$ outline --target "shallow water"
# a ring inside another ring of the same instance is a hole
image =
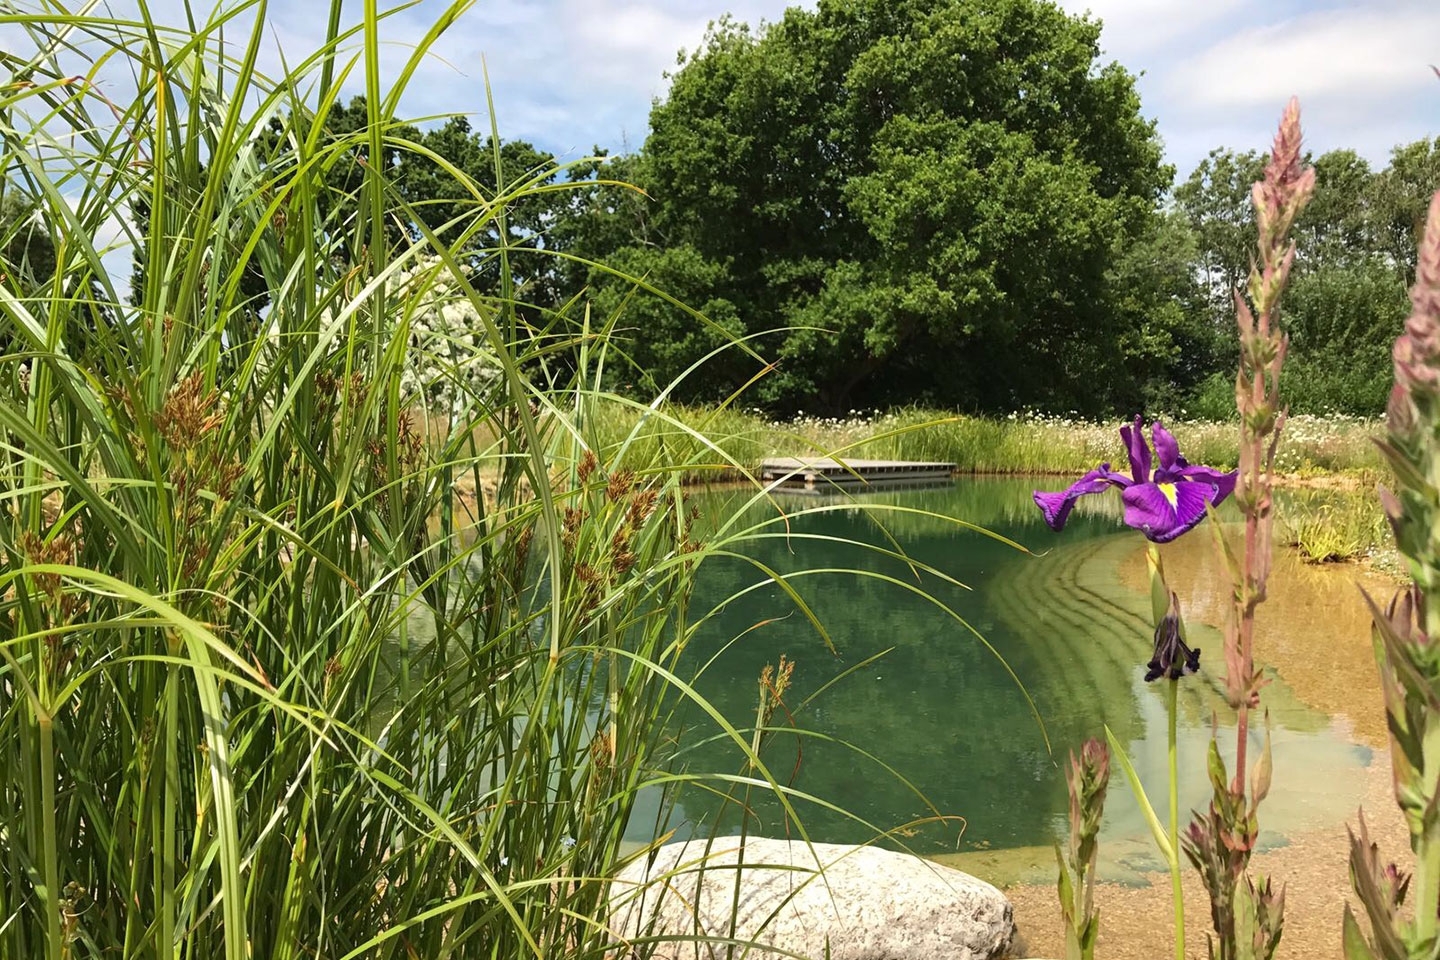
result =
[[[1065,836],[1065,753],[1108,725],[1125,745],[1157,808],[1164,808],[1165,714],[1160,685],[1142,682],[1152,636],[1144,571],[1144,539],[1120,523],[1118,497],[1087,497],[1061,535],[1047,530],[1031,501],[1029,480],[974,479],[937,489],[876,494],[865,500],[920,512],[875,515],[844,507],[846,500],[790,494],[742,514],[750,524],[787,514],[790,534],[736,544],[735,555],[706,561],[691,614],[713,611],[686,653],[698,689],[748,738],[755,721],[759,675],[783,653],[797,664],[786,703],[803,735],[773,734],[762,756],[775,778],[840,808],[794,799],[802,830],[815,841],[865,842],[886,830],[917,852],[988,857],[1011,850],[1006,871],[1053,870],[1052,844]],[[1313,677],[1294,688],[1282,664],[1263,694],[1271,719],[1276,778],[1263,814],[1268,837],[1338,821],[1354,810],[1375,739],[1357,737],[1353,718],[1337,717]],[[1227,589],[1203,527],[1163,550],[1193,639],[1202,649],[1202,673],[1180,684],[1181,805],[1186,811],[1207,802],[1204,754],[1214,723],[1226,758],[1233,752],[1233,718],[1220,693],[1220,635]],[[1355,646],[1364,618],[1300,616],[1336,602],[1338,580],[1282,562],[1272,586],[1295,616],[1266,622],[1268,650],[1330,650]],[[1143,819],[1117,769],[1106,814],[1106,875],[1120,879],[1158,867]],[[755,776],[714,721],[692,710],[680,739],[689,771]],[[739,810],[712,792],[691,788],[680,797],[679,832],[737,829]],[[800,829],[773,798],[753,790],[751,830],[765,836],[799,835]],[[763,570],[791,573],[813,567],[837,571],[787,580],[826,627],[837,649],[832,655],[807,618]],[[720,492],[700,501],[709,516],[734,514],[736,494]],[[1034,552],[1026,552],[955,524],[957,519],[987,527]],[[890,556],[843,541],[881,545],[939,573],[926,573]],[[800,513],[815,506],[836,506],[821,514]],[[932,594],[948,611],[906,586]],[[782,710],[772,723],[790,724]]]

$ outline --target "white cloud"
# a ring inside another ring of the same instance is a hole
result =
[[[1387,99],[1437,83],[1428,64],[1440,62],[1440,8],[1416,3],[1385,3],[1302,15],[1283,22],[1242,30],[1179,64],[1163,82],[1168,93],[1197,110],[1279,104],[1294,93],[1305,101],[1319,99],[1347,105],[1357,118],[1395,108]]]
[[[649,98],[663,92],[663,74],[674,67],[677,50],[696,47],[703,37],[709,17],[681,14],[661,4],[630,3],[603,5],[583,0],[566,0],[564,38],[570,60],[584,80]]]
[[[1211,30],[1247,7],[1247,0],[1195,0],[1188,2],[1173,0],[1060,0],[1060,5],[1071,13],[1088,13],[1103,22],[1101,44],[1107,55],[1132,65],[1135,58],[1146,59],[1146,55],[1183,38],[1193,43],[1197,32]]]
[[[1261,7],[1241,0],[1059,0],[1072,13],[1089,11],[1104,22],[1101,47],[1137,75],[1146,115],[1157,119],[1170,158],[1184,175],[1211,147],[1265,148],[1280,110],[1291,92],[1301,95],[1309,141],[1317,150],[1347,145],[1382,164],[1391,146],[1434,131],[1440,89],[1427,64],[1440,61],[1440,2],[1431,0],[1276,0]],[[610,149],[633,149],[643,143],[652,98],[664,96],[677,51],[700,45],[707,23],[729,11],[741,22],[778,21],[788,0],[514,0],[478,3],[450,27],[420,66],[399,107],[403,117],[467,113],[481,130],[489,126],[482,62],[487,66],[502,136],[528,140],[567,159],[589,153],[594,143]],[[260,69],[277,77],[284,61],[292,68],[324,39],[326,4],[273,1]],[[382,22],[382,66],[389,82],[449,0],[426,0]],[[149,0],[160,21],[180,25],[182,0]],[[107,79],[105,90],[123,101],[132,87],[127,75]],[[363,68],[354,70],[344,88],[345,97],[364,92]],[[238,20],[225,31],[234,52],[248,37]],[[134,16],[137,0],[109,0],[115,16]],[[358,17],[358,5],[346,4],[347,20]],[[358,41],[351,41],[346,54],[358,53]]]

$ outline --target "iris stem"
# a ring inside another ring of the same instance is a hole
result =
[[[1184,908],[1178,832],[1179,820],[1177,742],[1177,700],[1178,680],[1172,679],[1166,682],[1167,732],[1169,776],[1169,813],[1170,867],[1174,916],[1175,960],[1185,960],[1185,939]]]

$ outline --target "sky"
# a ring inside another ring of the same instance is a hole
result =
[[[1184,177],[1211,148],[1265,149],[1282,108],[1292,93],[1301,99],[1307,142],[1317,152],[1348,146],[1382,166],[1393,146],[1440,132],[1440,83],[1429,64],[1440,64],[1440,0],[1115,0],[1059,0],[1068,11],[1101,19],[1103,60],[1117,60],[1137,75],[1144,113],[1156,122],[1170,161]],[[727,13],[752,25],[780,18],[788,0],[479,0],[442,37],[409,86],[399,113],[410,118],[464,112],[486,125],[486,69],[503,138],[528,140],[565,160],[590,155],[596,145],[612,152],[634,150],[644,142],[652,98],[663,97],[679,50],[696,48],[710,22]],[[329,4],[323,0],[270,0],[263,68],[274,70],[319,45]],[[448,4],[445,0],[422,0],[383,23],[386,62],[393,72]],[[157,18],[180,24],[183,0],[149,0]],[[121,15],[134,12],[135,0],[111,0],[111,9]],[[23,38],[0,28],[0,43],[13,49]],[[347,17],[359,16],[360,0],[346,0]],[[351,92],[362,92],[361,70],[348,83]],[[192,0],[198,10],[209,10],[210,0]]]
[[[1382,166],[1393,146],[1440,132],[1440,82],[1429,65],[1440,64],[1440,2],[1432,0],[1247,0],[1060,0],[1067,10],[1101,19],[1104,60],[1117,60],[1137,75],[1145,115],[1156,121],[1170,161],[1184,177],[1212,148],[1265,149],[1282,108],[1292,94],[1300,96],[1307,141],[1316,152],[1347,146]],[[590,154],[595,144],[617,152],[642,145],[652,98],[663,97],[679,50],[697,47],[709,22],[727,13],[751,25],[778,19],[792,2],[763,0],[482,0],[455,25],[439,46],[440,57],[427,64],[403,103],[414,114],[485,110],[482,58],[488,69],[502,136],[525,139],[568,159]],[[294,10],[275,18],[274,39],[288,47],[318,33],[325,3],[274,3]],[[397,19],[393,39],[401,44],[420,33],[442,3],[426,0]]]

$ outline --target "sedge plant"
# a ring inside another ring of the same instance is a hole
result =
[[[466,3],[451,5],[382,91],[378,50],[385,17],[372,3],[347,27],[335,2],[325,43],[273,78],[258,70],[268,8],[257,2],[188,13],[193,28],[95,13],[0,6],[0,21],[28,33],[31,49],[9,52],[3,119],[5,175],[33,198],[58,252],[55,274],[36,286],[0,285],[3,585],[3,853],[0,859],[0,955],[35,957],[553,956],[594,954],[613,939],[605,927],[606,873],[619,858],[628,815],[661,741],[654,719],[674,694],[663,678],[694,574],[675,474],[578,477],[585,436],[575,395],[532,386],[556,338],[518,318],[503,253],[473,242],[540,181],[486,188],[454,172],[463,213],[442,238],[421,231],[375,159],[407,148],[393,115],[404,85]],[[368,91],[365,127],[338,135],[326,125],[343,81],[356,76]],[[136,263],[132,290],[120,289],[97,239],[118,232]],[[474,341],[437,343],[431,318],[468,310]],[[130,99],[106,96],[116,66],[135,84]],[[470,278],[485,270],[500,281],[480,290]]]
[[[39,11],[0,0],[0,23],[30,40],[7,53],[0,108],[5,179],[25,196],[56,251],[51,275],[5,269],[0,300],[0,956],[183,958],[604,957],[619,950],[609,878],[638,845],[625,837],[639,796],[703,780],[677,768],[670,719],[684,702],[734,749],[742,773],[709,788],[772,791],[803,840],[798,794],[767,768],[752,737],[703,700],[677,671],[703,616],[688,610],[699,565],[755,536],[787,536],[782,511],[764,521],[696,517],[680,484],[715,462],[746,476],[746,468],[665,405],[605,394],[603,367],[614,323],[525,307],[510,267],[506,209],[553,185],[551,168],[505,181],[494,134],[497,188],[427,153],[453,181],[455,220],[433,229],[406,204],[390,178],[394,156],[418,149],[395,117],[404,89],[469,2],[450,3],[382,85],[380,45],[387,13],[368,0],[353,24],[332,0],[324,42],[268,76],[260,68],[268,5],[248,0],[209,13],[186,6],[183,28],[157,21],[143,1],[131,19],[49,2]],[[344,84],[364,85],[366,122],[348,133],[328,125]],[[636,427],[619,438],[600,429],[596,412],[619,404],[637,413]],[[641,450],[642,424],[661,421],[687,441],[682,455],[664,441]],[[788,576],[763,570],[830,639]],[[116,280],[117,250],[134,259],[131,289]]]

